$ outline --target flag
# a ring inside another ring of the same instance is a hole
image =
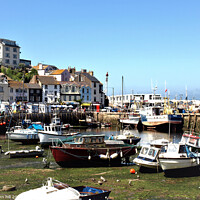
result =
[[[165,89],[165,92],[167,92],[167,89]]]

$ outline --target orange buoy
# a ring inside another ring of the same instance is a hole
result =
[[[35,157],[38,158],[38,156]]]
[[[131,168],[130,171],[131,174],[135,174],[135,169]]]

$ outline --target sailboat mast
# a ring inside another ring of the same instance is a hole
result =
[[[123,108],[123,75],[122,78],[122,103],[121,107]]]

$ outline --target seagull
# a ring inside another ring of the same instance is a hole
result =
[[[27,184],[29,184],[28,179],[26,177],[25,182]]]
[[[106,182],[106,179],[105,178],[101,176],[100,179],[104,182]]]

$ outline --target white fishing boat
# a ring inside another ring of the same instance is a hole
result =
[[[17,196],[15,200],[55,200],[59,199],[66,200],[104,200],[108,199],[109,195],[111,191],[99,188],[87,186],[83,186],[71,187],[68,185],[59,181],[48,178],[46,184],[39,188],[33,189],[22,193]]]
[[[161,167],[158,161],[158,157],[162,146],[164,146],[168,144],[169,142],[168,140],[163,138],[164,139],[159,139],[151,141],[152,142],[148,145],[146,145],[142,146],[141,150],[137,158],[134,159],[133,162],[140,166],[140,170],[154,169],[156,171],[160,171],[161,169]]]
[[[166,176],[175,177],[195,176],[200,175],[200,166],[199,161],[200,157],[200,153],[197,152],[192,150],[192,147],[190,147],[184,143],[180,142],[178,143],[170,143],[166,146],[162,148],[161,152],[159,155],[159,160],[161,167],[163,170]]]
[[[144,145],[146,146],[142,146],[141,150],[138,157],[133,160],[134,163],[138,165],[142,168],[146,168],[151,169],[160,170],[160,166],[158,161],[158,157],[160,150],[160,148],[157,148],[153,146],[149,145]]]
[[[39,140],[42,147],[44,147],[48,146],[52,144],[52,141],[63,141],[69,139],[71,135],[72,136],[79,133],[70,133],[64,134],[64,132],[62,130],[62,126],[63,126],[61,122],[59,116],[58,118],[56,112],[53,117],[50,124],[48,125],[45,124],[44,126],[44,130],[42,130],[38,131]]]
[[[44,128],[41,125],[37,124],[33,124],[27,128],[23,128],[22,126],[15,126],[11,128],[6,131],[7,138],[11,140],[16,142],[20,142],[24,144],[37,144],[39,142],[38,131],[38,130],[42,130]]]
[[[140,120],[140,116],[141,115],[132,113],[130,114],[129,114],[127,118],[120,118],[120,123],[127,125],[131,125],[135,126],[138,125],[138,124]]]
[[[80,194],[78,191],[70,187],[66,187],[62,189],[55,188],[53,182],[51,178],[50,177],[47,181],[46,185],[43,185],[42,187],[30,190],[26,192],[24,192],[18,195],[15,199],[16,200],[53,200],[57,199],[68,200],[79,200]]]

